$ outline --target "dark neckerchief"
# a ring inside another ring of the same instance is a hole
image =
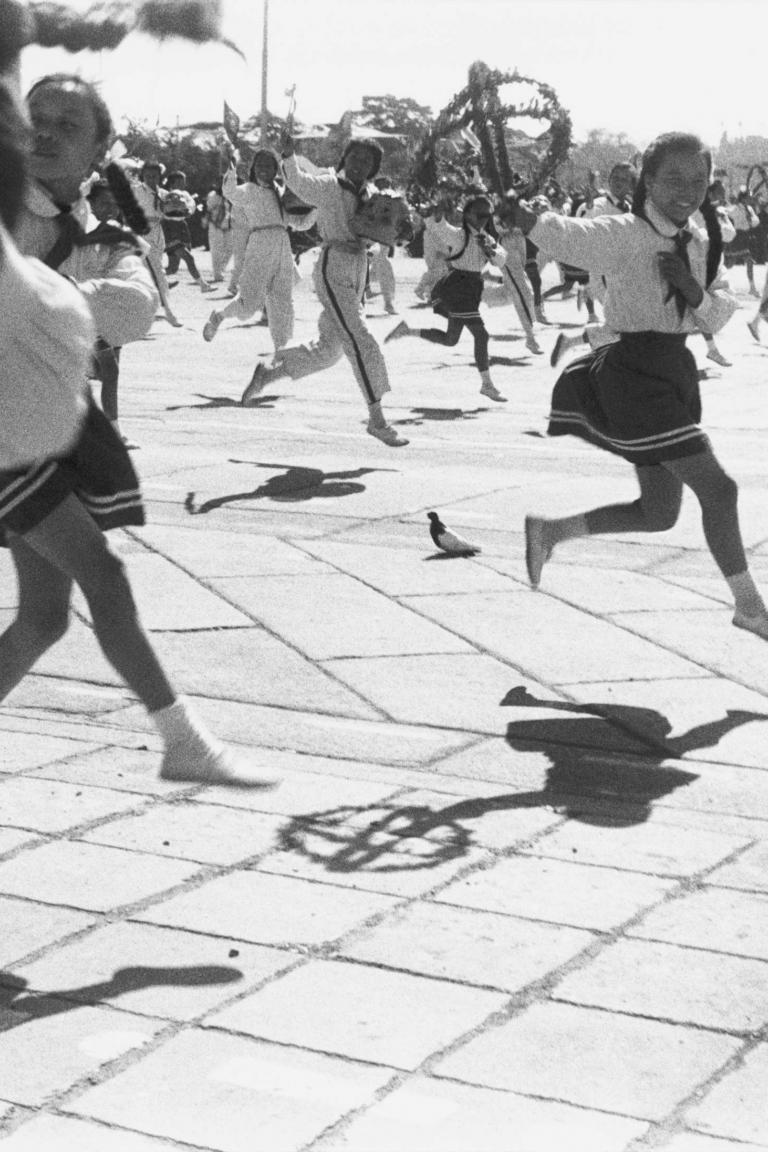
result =
[[[59,231],[56,241],[43,260],[46,265],[55,270],[70,256],[74,248],[105,244],[109,246],[130,245],[134,250],[140,251],[135,235],[128,229],[116,224],[100,222],[96,228],[86,233],[74,216],[69,205],[56,205],[61,208],[56,220]]]
[[[654,232],[663,239],[674,241],[675,251],[690,272],[691,266],[688,251],[688,246],[693,238],[693,234],[687,226],[677,229],[673,235],[667,236],[656,227],[647,216],[644,210],[634,213],[652,228]],[[681,291],[670,284],[664,298],[665,304],[674,299],[679,318],[682,320],[689,305]]]

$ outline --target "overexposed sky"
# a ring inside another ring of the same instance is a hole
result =
[[[761,0],[380,0],[269,0],[268,107],[282,116],[289,110],[285,89],[296,83],[297,118],[309,122],[338,120],[346,109],[359,107],[364,94],[410,97],[438,112],[465,84],[469,64],[480,58],[493,68],[518,71],[551,85],[571,113],[577,140],[593,127],[623,133],[642,145],[661,131],[690,128],[715,145],[724,129],[731,135],[768,134],[768,109],[763,102],[768,6]],[[247,62],[220,46],[193,46],[174,41],[159,44],[133,35],[114,53],[69,55],[58,50],[26,49],[22,66],[25,85],[46,72],[63,67],[100,81],[118,126],[121,116],[167,125],[220,118],[224,98],[242,118],[258,112],[261,98],[263,0],[223,0],[226,33],[244,50]]]

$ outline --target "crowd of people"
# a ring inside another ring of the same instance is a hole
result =
[[[599,507],[567,518],[526,518],[526,571],[535,588],[553,551],[568,539],[590,534],[664,531],[677,520],[684,486],[696,493],[708,546],[734,597],[734,624],[768,640],[768,611],[748,568],[739,526],[736,484],[719,462],[701,425],[699,375],[686,338],[701,334],[713,359],[725,362],[713,339],[738,308],[723,273],[724,264],[743,258],[754,295],[756,215],[744,195],[728,205],[709,153],[696,136],[669,132],[647,148],[639,168],[622,161],[609,172],[605,189],[595,177],[581,195],[568,195],[554,182],[539,190],[518,179],[502,198],[476,186],[458,203],[444,196],[410,214],[410,228],[402,228],[402,201],[381,172],[382,151],[374,141],[351,139],[333,169],[304,164],[288,132],[278,152],[261,147],[242,174],[228,155],[220,183],[204,195],[212,275],[205,279],[195,259],[188,222],[198,208],[182,173],[148,160],[134,179],[104,157],[113,134],[112,117],[95,87],[73,74],[43,76],[27,95],[23,115],[7,88],[0,86],[0,281],[15,307],[0,318],[5,366],[3,411],[24,410],[26,422],[8,420],[0,432],[0,537],[13,558],[20,588],[16,618],[0,637],[0,701],[66,629],[73,582],[83,589],[102,650],[150,713],[165,743],[161,774],[168,779],[247,785],[269,783],[209,733],[171,684],[139,620],[125,567],[107,542],[106,529],[144,523],[140,486],[118,420],[119,349],[146,334],[158,314],[178,326],[170,295],[182,261],[202,293],[228,278],[229,301],[212,309],[200,337],[225,341],[224,322],[264,313],[273,348],[257,362],[240,403],[252,407],[267,384],[281,378],[301,379],[346,358],[367,410],[367,433],[392,449],[409,444],[383,411],[391,380],[384,351],[365,320],[364,299],[372,281],[379,281],[388,313],[396,312],[391,246],[420,231],[425,269],[415,293],[446,325],[417,327],[401,319],[383,343],[412,339],[452,347],[469,331],[482,397],[497,404],[506,400],[490,375],[483,301],[512,307],[531,355],[542,355],[537,336],[546,322],[545,301],[558,294],[586,308],[584,331],[574,338],[560,335],[551,354],[553,367],[576,349],[554,384],[548,432],[577,436],[632,463],[640,489],[636,501]],[[292,344],[297,258],[311,233],[318,249],[312,278],[320,309],[316,340]],[[543,293],[541,272],[550,260],[559,267],[558,284]],[[749,327],[756,341],[768,310],[765,291]],[[85,383],[86,375],[101,382],[100,404]],[[368,231],[377,212],[384,224]]]

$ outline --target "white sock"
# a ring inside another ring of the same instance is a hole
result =
[[[755,584],[749,570],[745,571],[726,578],[734,597],[736,611],[748,616],[763,615],[766,611],[766,607],[762,597]]]
[[[171,705],[150,713],[150,718],[154,721],[166,747],[195,737],[212,746],[217,746],[218,742],[208,731],[202,722],[196,715],[190,704],[182,698],[177,698]]]

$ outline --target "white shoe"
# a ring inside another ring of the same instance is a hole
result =
[[[534,355],[543,355],[543,350],[532,335],[525,338],[525,342],[526,348]]]
[[[488,398],[497,402],[507,402],[507,398],[501,393],[498,390],[490,381],[486,383],[483,383],[480,389],[480,394]]]
[[[751,334],[756,342],[760,343],[759,324],[759,318],[756,318],[746,324]]]
[[[199,281],[202,294],[203,293],[209,293],[215,290],[212,284],[210,284],[202,280]]]
[[[526,554],[526,566],[531,588],[538,589],[542,571],[544,565],[551,555],[552,547],[545,542],[545,522],[542,518],[527,516],[525,520]]]
[[[706,353],[708,359],[723,367],[728,367],[732,366],[732,363],[726,359],[724,355],[715,346]]]
[[[183,327],[182,322],[178,320],[174,314],[168,311],[164,311],[165,318],[172,327]]]
[[[768,641],[768,614],[764,612],[753,616],[749,616],[736,610],[732,622],[735,627],[751,632],[759,637]]]
[[[247,406],[252,405],[253,401],[261,394],[267,383],[266,374],[267,370],[264,364],[258,363],[254,370],[251,380],[244,391],[241,398],[241,406]]]
[[[211,313],[202,331],[203,338],[207,342],[211,342],[215,336],[223,319],[223,315],[215,310]]]
[[[278,780],[265,776],[263,772],[233,751],[217,741],[211,743],[196,733],[191,733],[183,739],[176,741],[165,751],[160,771],[160,778],[170,781],[266,789],[277,786]]]
[[[408,323],[404,320],[398,323],[387,335],[384,339],[385,344],[404,337],[410,333],[410,329]]]
[[[369,421],[367,428],[368,434],[378,439],[390,447],[406,446],[409,442],[406,438],[400,436],[394,427],[386,423],[381,425]]]

